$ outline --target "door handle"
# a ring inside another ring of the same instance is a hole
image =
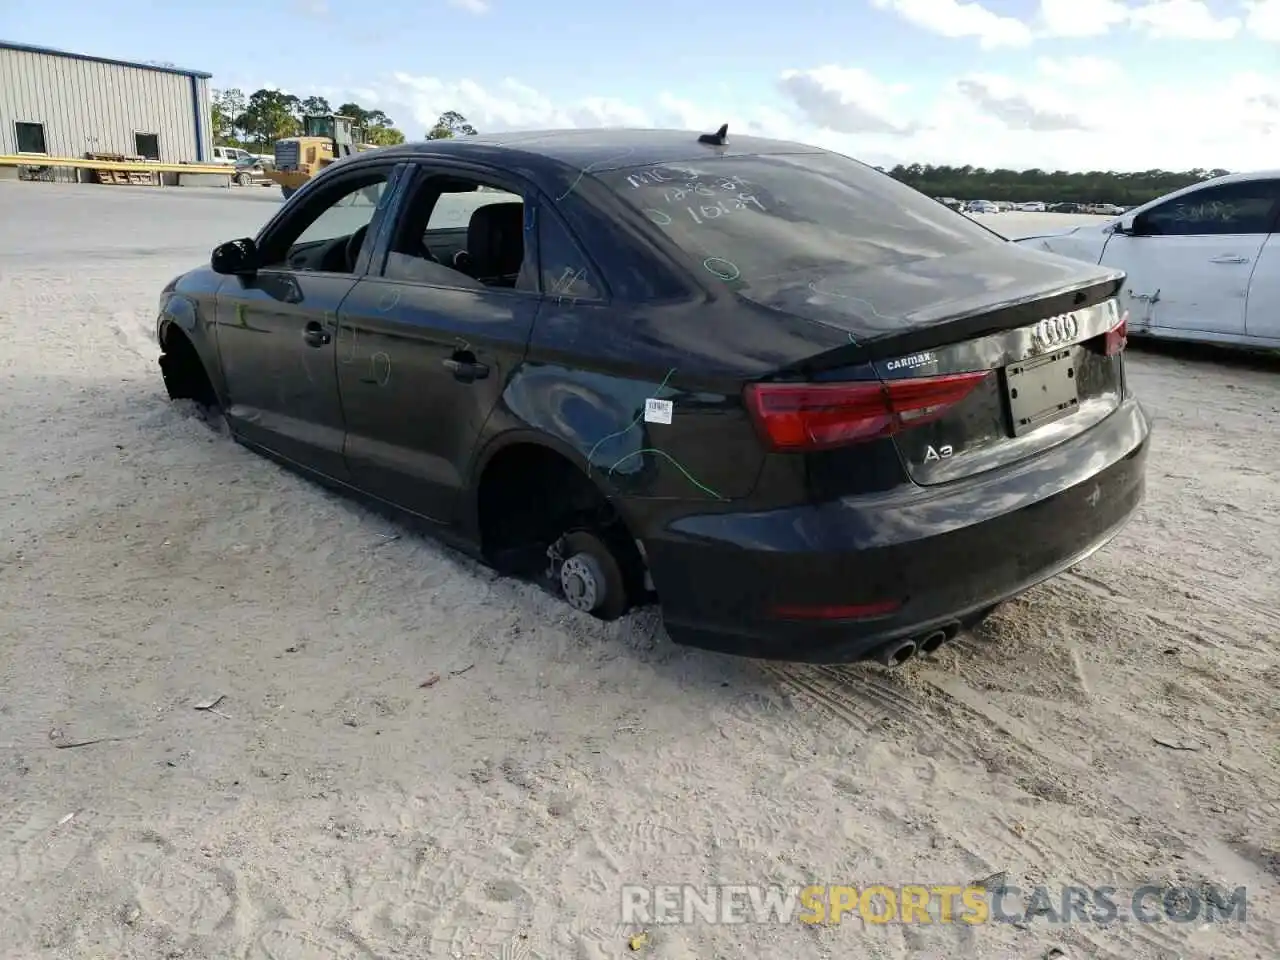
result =
[[[1249,262],[1249,257],[1237,256],[1226,255],[1226,256],[1211,258],[1210,262],[1217,264],[1243,264]]]
[[[456,355],[442,361],[443,365],[453,373],[455,379],[467,383],[486,378],[490,372],[488,366],[473,359],[467,359],[465,355]]]
[[[328,345],[331,341],[331,335],[317,322],[312,322],[307,324],[303,332],[303,337],[304,341],[308,346],[316,348]]]

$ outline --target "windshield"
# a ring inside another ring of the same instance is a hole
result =
[[[309,136],[332,137],[334,130],[334,119],[326,117],[307,117],[305,125],[305,135]]]
[[[627,202],[639,209],[682,249],[697,259],[708,273],[737,289],[776,286],[781,279],[805,276],[814,283],[831,274],[848,275],[872,268],[892,267],[918,260],[974,252],[975,248],[1008,243],[1003,238],[910,187],[857,162],[835,154],[814,154],[711,158],[693,162],[628,168],[595,174]]]

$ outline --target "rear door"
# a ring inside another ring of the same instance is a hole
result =
[[[1221,336],[1242,336],[1246,330],[1246,301],[1251,279],[1280,204],[1280,179],[1259,179],[1203,188],[1169,200],[1146,211],[1135,220],[1135,234],[1112,234],[1106,245],[1100,263],[1126,271],[1135,325],[1159,331],[1214,334]]]
[[[426,163],[415,163],[398,191],[397,214],[383,229],[369,276],[358,283],[341,306],[337,364],[338,385],[346,418],[345,456],[355,484],[379,498],[437,522],[451,524],[476,441],[515,366],[522,360],[538,308],[536,244],[523,241],[532,236],[533,194],[523,184],[494,174],[481,175]],[[472,238],[491,247],[465,251],[467,229],[477,208],[497,205],[504,217],[480,215],[490,226],[475,231]],[[494,190],[479,193],[441,194],[441,188],[455,189],[468,178]],[[429,229],[442,202],[448,213],[438,231]],[[470,254],[455,262],[456,253]]]

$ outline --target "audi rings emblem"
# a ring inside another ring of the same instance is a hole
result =
[[[1064,314],[1045,319],[1037,323],[1033,329],[1033,338],[1041,348],[1046,348],[1064,345],[1075,339],[1079,332],[1079,320],[1075,314]]]

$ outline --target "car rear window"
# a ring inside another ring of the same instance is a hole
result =
[[[817,153],[773,156],[716,157],[680,163],[626,168],[594,174],[627,202],[640,210],[710,274],[737,289],[774,285],[778,280],[808,273],[817,281],[828,272],[850,273],[974,251],[975,247],[1004,244],[1008,241],[935,200],[863,164],[835,154]]]

